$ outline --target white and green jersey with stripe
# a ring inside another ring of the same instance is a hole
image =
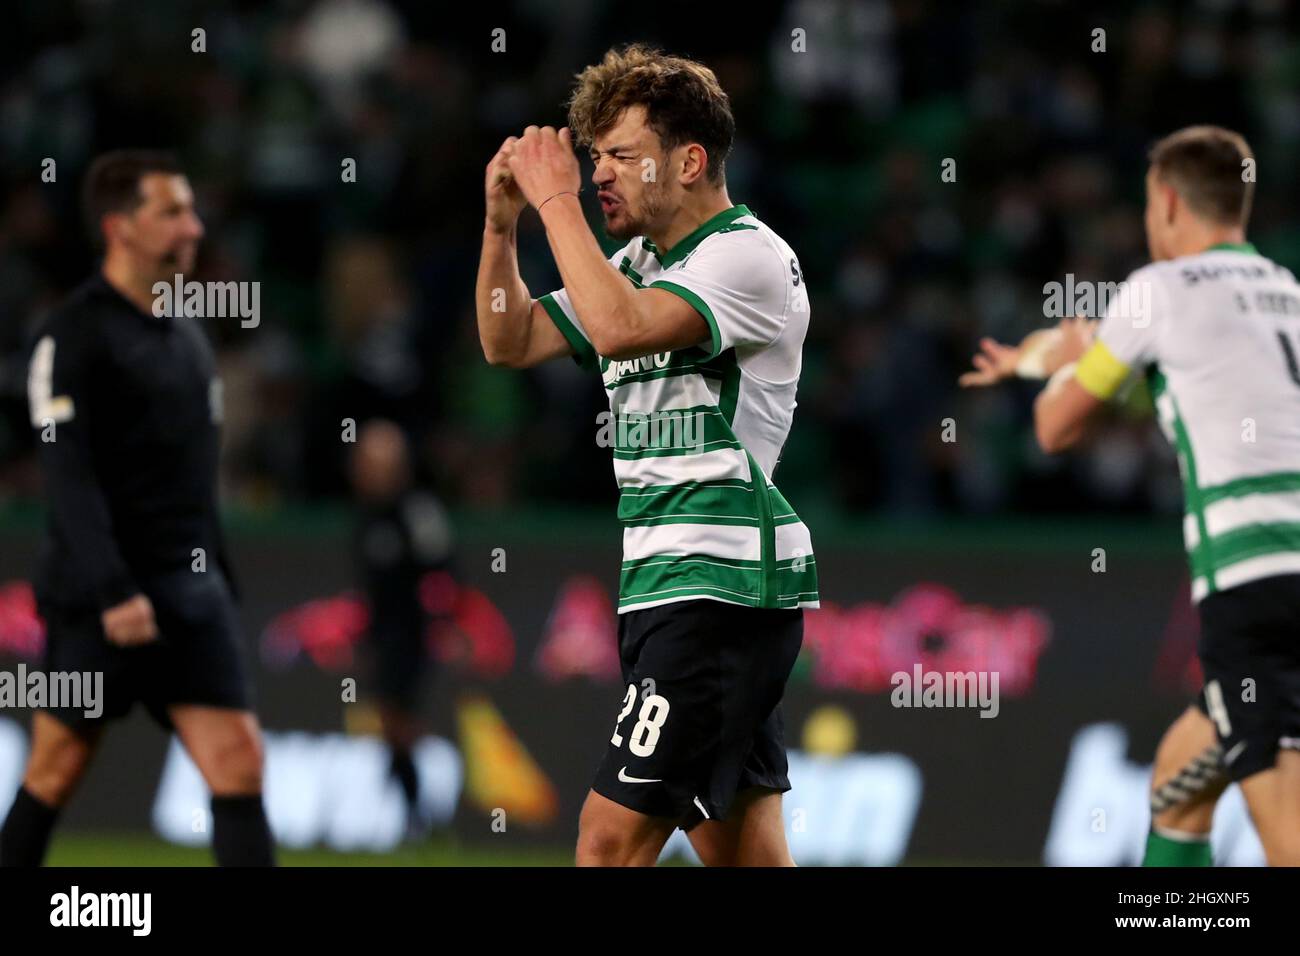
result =
[[[808,530],[771,480],[791,425],[809,315],[808,297],[796,256],[787,244],[741,204],[717,214],[663,254],[647,238],[635,238],[609,260],[635,287],[663,289],[689,302],[708,323],[711,339],[700,346],[618,362],[597,355],[563,288],[539,299],[583,366],[600,371],[612,408],[604,433],[612,448],[624,536],[619,613],[683,600],[708,599],[761,608],[818,608],[817,568]]]
[[[1257,579],[1300,572],[1300,286],[1289,270],[1258,254],[1250,243],[1216,245],[1203,253],[1155,263],[1134,272],[1117,294],[1098,329],[1096,342],[1080,361],[1076,374],[1081,386],[1102,399],[1114,394],[1131,368],[1145,367],[1162,428],[1177,450],[1185,495],[1184,537],[1191,565],[1193,600]]]

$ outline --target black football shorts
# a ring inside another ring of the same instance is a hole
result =
[[[1204,673],[1204,686],[1197,705],[1213,722],[1222,747],[1225,771],[1236,782],[1274,766],[1279,748],[1300,749],[1300,575],[1283,575],[1261,579],[1207,595],[1200,603],[1201,631],[1199,653]]]
[[[218,568],[197,573],[187,568],[145,579],[140,586],[152,603],[160,636],[155,642],[125,649],[107,642],[97,609],[53,606],[40,608],[47,626],[44,666],[47,672],[102,672],[102,714],[88,718],[84,709],[46,708],[57,719],[79,733],[128,714],[136,701],[142,702],[155,721],[165,729],[172,729],[166,708],[174,704],[197,704],[249,711],[252,705],[241,644],[237,609],[226,580]]]
[[[781,699],[802,643],[802,610],[758,609],[698,598],[620,614],[619,640],[624,692],[615,712],[611,735],[592,790],[639,813],[671,819],[685,830],[705,819],[724,819],[737,793],[748,788],[789,791]]]

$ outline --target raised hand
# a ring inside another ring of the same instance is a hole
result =
[[[979,387],[990,386],[1016,375],[1016,370],[1022,354],[1022,346],[1011,346],[1000,343],[988,336],[980,340],[981,351],[973,357],[974,370],[965,373],[959,377],[959,385],[963,387]]]
[[[487,223],[490,228],[499,233],[506,233],[513,229],[527,201],[516,183],[508,165],[508,161],[518,141],[517,137],[512,136],[507,138],[486,167],[485,184]]]
[[[552,127],[529,126],[514,145],[506,162],[510,172],[529,204],[537,209],[550,198],[565,192],[578,193],[581,187],[581,174],[577,158],[573,150],[571,135],[567,127],[557,130]]]

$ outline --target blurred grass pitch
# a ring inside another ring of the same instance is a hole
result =
[[[414,866],[425,867],[514,867],[573,866],[572,850],[537,848],[496,850],[488,848],[460,846],[449,840],[432,839],[423,845],[404,845],[387,853],[341,852],[319,848],[302,850],[276,849],[280,866],[329,867]],[[214,865],[208,847],[181,847],[147,834],[67,832],[56,834],[45,865],[56,867],[205,867]]]

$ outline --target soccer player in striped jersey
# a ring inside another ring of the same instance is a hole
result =
[[[1206,780],[1205,760],[1198,758],[1213,726],[1227,778],[1239,782],[1270,865],[1300,865],[1300,285],[1289,271],[1261,255],[1244,238],[1254,190],[1254,157],[1240,134],[1204,125],[1180,130],[1155,144],[1147,177],[1146,231],[1153,262],[1130,275],[1090,340],[1087,335],[1065,335],[1044,364],[1052,378],[1034,405],[1037,436],[1046,452],[1062,451],[1080,439],[1089,420],[1135,371],[1145,371],[1163,430],[1177,449],[1185,496],[1184,535],[1201,623],[1199,654],[1206,677],[1198,712],[1191,707],[1165,737],[1156,777],[1186,766],[1173,807],[1155,802],[1147,863],[1208,862],[1209,821],[1223,781]],[[987,347],[980,371],[1017,358]],[[1175,818],[1185,830],[1166,825]]]
[[[676,826],[685,829],[704,863],[790,865],[780,798],[789,787],[780,700],[802,641],[802,609],[818,606],[817,572],[808,530],[772,482],[773,473],[791,425],[809,309],[802,271],[792,249],[745,206],[731,204],[723,168],[735,131],[729,102],[711,70],[698,63],[635,45],[611,52],[580,75],[569,107],[570,128],[532,127],[506,140],[486,171],[487,215],[477,288],[478,325],[485,356],[494,364],[523,368],[565,355],[601,375],[613,411],[602,432],[612,445],[625,547],[619,597],[620,655],[625,686],[605,754],[579,819],[578,864],[651,865]],[[514,230],[524,204],[538,210],[564,285],[560,290],[533,299],[519,275]],[[607,260],[587,224],[578,197],[582,180],[569,129],[589,148],[605,230],[626,244]]]
[[[1142,866],[1204,867],[1212,865],[1210,838],[1216,803],[1230,782],[1222,769],[1222,749],[1201,697],[1172,723],[1158,745],[1152,771],[1150,801],[1151,823]],[[1063,320],[1057,328],[1035,330],[1016,347],[985,338],[975,359],[976,368],[960,376],[964,387],[992,385],[1013,377],[1045,379],[1047,368],[1059,369],[1061,350],[1073,350],[1070,354],[1083,355],[1092,343],[1099,322],[1081,317]]]

